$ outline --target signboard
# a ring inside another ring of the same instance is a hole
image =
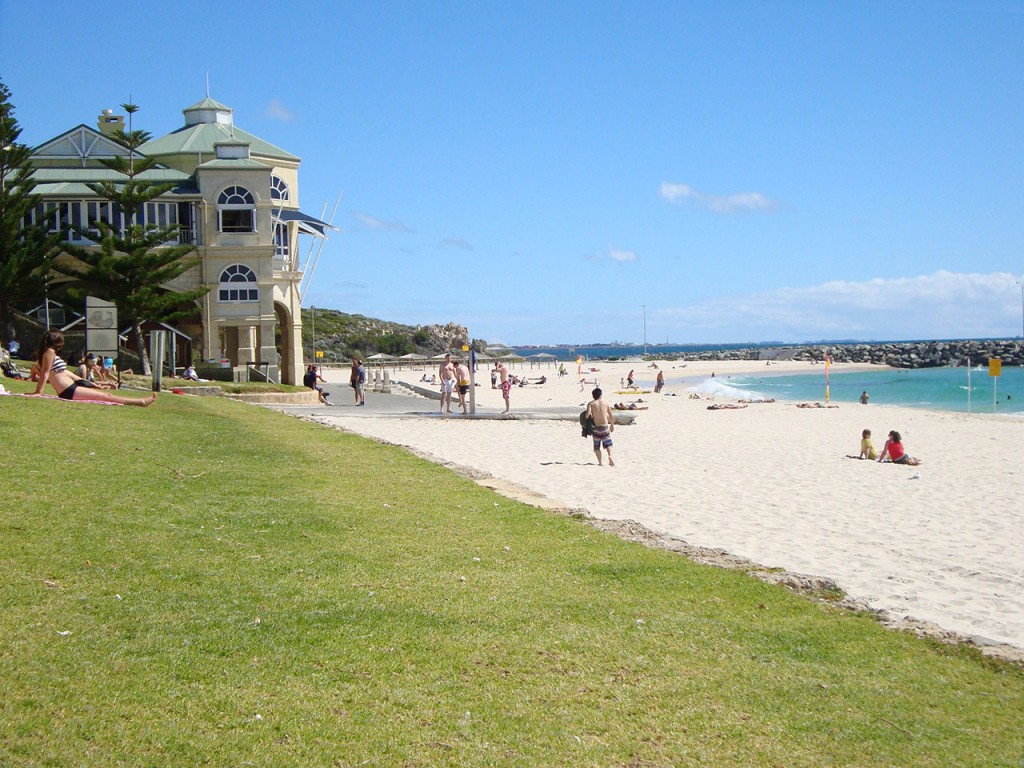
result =
[[[315,353],[315,357],[319,359],[324,357],[324,351],[320,350],[316,350]]]
[[[989,362],[989,373],[990,377],[997,377],[1001,376],[1001,358],[992,358]]]
[[[86,349],[95,354],[116,357],[118,350],[117,309],[115,304],[92,296],[86,296]]]

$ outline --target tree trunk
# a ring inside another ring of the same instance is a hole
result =
[[[9,340],[8,338],[9,312],[8,303],[6,300],[0,299],[0,344],[2,344],[3,349],[7,349]]]
[[[132,327],[139,353],[142,369],[141,373],[146,376],[150,376],[152,372],[147,348],[140,322],[133,322]]]

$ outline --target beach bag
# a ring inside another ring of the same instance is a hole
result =
[[[582,437],[586,438],[592,435],[594,424],[593,419],[585,409],[579,417],[582,433]]]

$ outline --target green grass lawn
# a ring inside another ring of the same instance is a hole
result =
[[[867,617],[832,609],[735,572],[707,567],[598,532],[583,522],[514,502],[396,448],[223,399],[164,395],[148,410],[0,396],[4,498],[0,523],[0,765],[5,766],[815,766],[1014,766],[1024,761],[1024,670],[977,654],[884,629]]]

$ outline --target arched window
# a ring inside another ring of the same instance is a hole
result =
[[[255,202],[252,194],[246,188],[239,186],[230,186],[221,193],[218,199],[218,214],[219,230],[224,233],[255,232]]]
[[[281,178],[276,175],[272,175],[271,184],[271,199],[284,202],[290,201],[290,192],[288,186]]]
[[[259,302],[259,292],[256,275],[248,266],[237,264],[225,269],[220,276],[219,299],[223,302]]]

